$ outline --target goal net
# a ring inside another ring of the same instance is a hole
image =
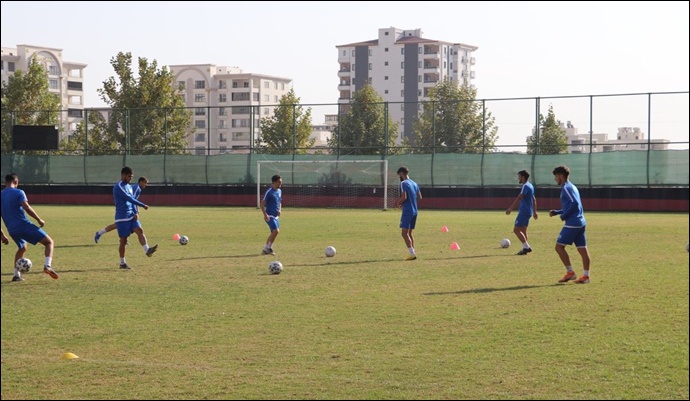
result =
[[[317,161],[257,161],[257,207],[271,183],[272,176],[279,175],[283,178],[283,205],[303,207],[383,208],[394,207],[399,194],[399,180],[396,174],[388,171],[388,160],[321,160]]]

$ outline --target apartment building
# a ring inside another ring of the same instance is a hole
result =
[[[412,137],[412,123],[421,112],[421,101],[430,100],[429,92],[439,81],[447,79],[460,85],[470,85],[475,76],[473,69],[475,62],[473,54],[479,47],[465,44],[424,38],[421,29],[407,30],[391,27],[378,29],[378,39],[335,46],[338,50],[339,104],[347,105],[356,91],[366,84],[370,84],[389,106],[389,115],[399,126],[398,144],[405,137]],[[340,112],[346,111],[348,106],[340,106]]]
[[[193,126],[188,137],[188,146],[197,155],[231,153],[246,153],[260,137],[260,119],[272,116],[275,108],[280,102],[280,98],[292,88],[292,80],[288,78],[249,73],[245,73],[237,67],[216,66],[212,64],[174,65],[168,66],[174,77],[178,87],[182,89],[185,105],[193,110]]]
[[[573,125],[570,120],[565,124],[561,123],[561,127],[566,134],[568,147],[568,153],[591,153],[618,151],[643,150],[668,150],[670,142],[668,139],[652,139],[648,141],[644,132],[638,127],[618,127],[616,139],[609,139],[609,134],[605,133],[579,134],[578,128]],[[532,132],[536,132],[533,127]],[[531,140],[531,136],[526,139]]]
[[[7,82],[10,77],[18,71],[26,72],[32,58],[37,58],[45,68],[49,84],[49,91],[58,95],[61,103],[60,122],[59,130],[61,139],[75,131],[78,123],[84,118],[84,70],[88,64],[67,61],[63,60],[63,50],[59,49],[30,45],[17,45],[17,48],[2,47],[1,52],[2,67],[1,74],[2,82]]]

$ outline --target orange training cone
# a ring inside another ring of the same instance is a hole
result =
[[[453,242],[451,246],[450,247],[451,250],[459,250],[460,248],[457,242]]]
[[[442,232],[447,232],[449,231],[447,227],[448,226],[443,226],[441,229]]]
[[[175,234],[174,234],[172,238],[173,238],[174,241],[179,241],[180,237],[181,236],[177,233]]]

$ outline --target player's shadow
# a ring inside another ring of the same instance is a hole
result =
[[[452,295],[475,294],[490,293],[494,292],[503,291],[511,291],[531,289],[538,288],[550,287],[565,286],[557,284],[550,284],[546,285],[535,285],[517,286],[497,288],[478,288],[459,291],[441,292],[431,292],[423,293],[423,295],[427,295],[431,296],[436,295]]]
[[[170,259],[164,259],[167,261],[196,260],[205,259],[233,259],[237,258],[258,257],[264,257],[268,255],[259,254],[253,253],[254,254],[236,255],[230,255],[208,256],[190,257],[186,257]]]
[[[375,263],[386,262],[401,263],[413,265],[419,261],[443,261],[463,259],[471,259],[493,257],[497,255],[474,255],[472,256],[458,256],[436,257],[427,258],[427,257],[417,259],[417,261],[407,261],[398,257],[397,258],[377,259],[373,259],[349,261],[333,261],[327,260],[322,262],[312,263],[291,264],[291,266],[298,267],[306,267],[327,266],[334,265],[332,266],[343,265],[353,265]]]

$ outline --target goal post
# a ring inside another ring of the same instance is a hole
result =
[[[257,207],[259,207],[263,195],[270,185],[274,175],[281,175],[283,182],[284,204],[299,207],[324,207],[381,208],[385,210],[393,206],[399,194],[399,181],[394,173],[388,171],[388,160],[345,160],[275,161],[263,160],[257,162]]]

